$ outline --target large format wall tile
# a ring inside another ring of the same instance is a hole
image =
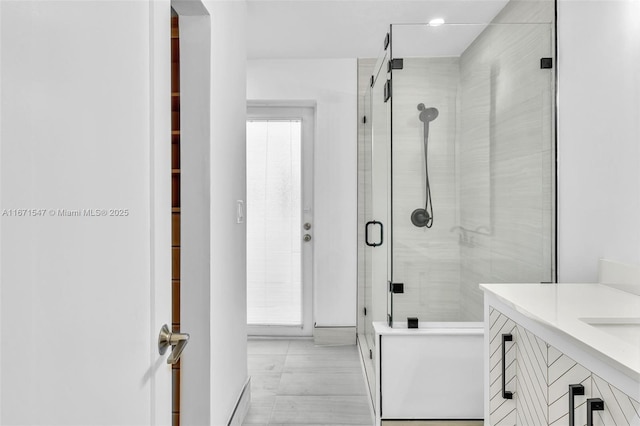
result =
[[[407,317],[417,316],[422,321],[459,321],[461,304],[458,235],[450,230],[456,223],[457,201],[456,191],[455,142],[457,117],[456,104],[459,65],[457,58],[405,58],[403,70],[393,70],[393,171],[393,253],[394,263],[393,280],[405,283],[405,293],[394,295],[394,321],[405,321]],[[434,217],[433,227],[429,229],[415,227],[410,220],[413,210],[425,207],[425,171],[424,130],[417,107],[419,103],[439,109],[439,116],[429,125],[428,156],[428,166]]]

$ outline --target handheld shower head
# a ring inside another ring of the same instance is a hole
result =
[[[430,122],[434,120],[438,117],[439,113],[438,109],[433,107],[426,108],[424,104],[420,103],[416,108],[422,112],[419,115],[419,120],[425,123],[426,123]]]
[[[438,109],[434,107],[427,108],[422,102],[416,106],[419,111],[419,119],[423,124],[424,157],[425,165],[425,207],[414,210],[411,215],[411,221],[414,226],[430,228],[433,224],[433,212],[430,187],[428,173],[428,149],[429,127],[429,123],[433,121],[438,117],[439,113]]]

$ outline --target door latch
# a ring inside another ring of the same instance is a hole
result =
[[[160,355],[164,355],[167,349],[171,346],[172,350],[167,360],[167,364],[176,364],[179,360],[182,353],[190,338],[189,334],[183,333],[172,332],[165,323],[160,330],[158,341],[158,348]]]

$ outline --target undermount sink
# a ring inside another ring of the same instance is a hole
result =
[[[580,320],[591,326],[616,337],[622,339],[636,347],[640,347],[640,317],[606,317],[604,318],[580,318]]]

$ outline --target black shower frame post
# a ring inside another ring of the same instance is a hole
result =
[[[559,281],[559,264],[558,259],[559,255],[558,248],[558,204],[559,198],[558,194],[559,190],[558,185],[559,160],[558,139],[558,116],[559,94],[559,60],[558,37],[558,0],[553,0],[554,12],[553,32],[554,54],[555,67],[553,68],[554,88],[553,123],[554,130],[553,135],[554,165],[554,215],[553,219],[554,229],[554,268],[552,276],[552,282],[557,284]]]
[[[391,283],[394,283],[394,263],[393,259],[394,243],[393,234],[394,228],[393,223],[393,176],[394,178],[393,169],[393,96],[391,96],[389,100],[390,105],[389,106],[390,111],[389,114],[389,129],[390,145],[389,154],[390,174],[389,178],[390,182],[390,197],[388,201],[391,204],[388,206],[389,216],[389,236],[388,240],[389,246],[389,256],[391,257],[388,261],[390,268],[389,274]],[[390,301],[388,308],[389,326],[393,328],[393,312],[394,292],[390,291],[388,294]],[[389,24],[389,56],[388,54],[389,61],[393,61],[393,24]],[[393,89],[393,67],[389,67],[388,71],[391,91]]]

